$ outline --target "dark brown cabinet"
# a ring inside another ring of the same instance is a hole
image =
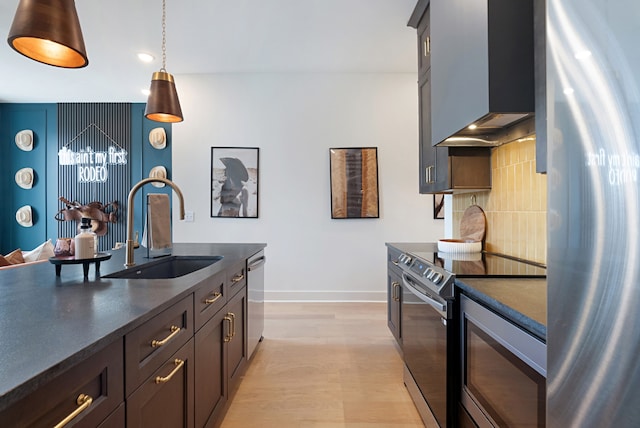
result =
[[[193,427],[194,409],[193,402],[194,356],[192,336],[194,332],[193,295],[192,293],[132,331],[125,336],[125,361],[126,375],[125,379],[127,427]]]
[[[123,353],[122,338],[114,342],[82,362],[66,371],[24,398],[0,413],[0,425],[8,427],[52,427],[64,421],[78,427],[95,427],[104,422],[105,426],[122,426],[124,422],[123,416],[117,412],[110,416],[124,401],[123,384],[124,374],[122,357]],[[110,422],[119,423],[114,425]]]
[[[401,278],[393,269],[388,269],[387,287],[388,301],[388,326],[400,347],[402,345],[401,324],[401,311],[402,285]]]
[[[121,428],[126,426],[126,409],[124,402],[119,405],[117,409],[108,416],[97,428]]]
[[[244,261],[235,265],[228,270],[227,283],[228,290],[227,294],[229,298],[230,298],[243,289],[246,285],[246,261]]]
[[[226,366],[226,338],[231,324],[225,310],[220,310],[208,321],[204,325],[195,335],[195,348],[197,357],[195,369],[195,394],[198,398],[195,410],[195,422],[197,427],[213,426],[215,421],[221,416],[228,399],[227,391]]]
[[[172,355],[194,335],[193,318],[193,296],[190,294],[179,302],[154,317],[129,333],[125,335],[125,366],[126,372],[125,391],[128,396],[169,360]]]
[[[127,398],[127,409],[126,414],[127,428],[163,427],[172,428],[190,428],[194,426],[194,394],[193,390],[194,374],[194,356],[193,339],[191,339],[169,358]]]
[[[225,285],[226,276],[225,272],[220,272],[212,277],[208,278],[198,285],[194,293],[194,300],[195,328],[197,332],[210,318],[226,305],[227,301],[227,288]]]
[[[57,372],[55,377],[40,385],[32,392],[0,411],[0,426],[23,427],[49,427],[65,421],[70,425],[81,427],[119,428],[158,427],[176,428],[213,427],[219,425],[248,365],[247,319],[248,313],[246,259],[240,259],[225,269],[195,284],[189,294],[175,298],[172,303],[166,302],[162,310],[133,326],[108,345],[68,368]]]
[[[235,391],[245,370],[248,358],[247,325],[247,310],[248,306],[247,297],[247,287],[246,262],[237,264],[234,270],[230,268],[228,278],[229,290],[228,294],[229,298],[226,309],[227,315],[231,320],[230,327],[230,333],[228,341],[227,360],[228,391],[230,395]]]
[[[245,370],[247,362],[247,331],[246,327],[247,313],[246,314],[247,306],[246,288],[236,294],[230,301],[227,306],[227,315],[231,320],[231,326],[228,342],[228,363],[227,372],[229,384],[228,390],[231,392],[235,391]]]
[[[247,365],[247,303],[245,265],[230,270],[225,282],[219,282],[226,277],[218,275],[201,285],[194,294],[204,296],[196,299],[196,307],[203,307],[203,298],[212,301],[211,306],[219,310],[196,310],[196,315],[208,313],[208,318],[202,317],[203,325],[195,333],[195,392],[197,399],[195,409],[195,427],[212,427],[217,425],[224,413],[226,405],[238,385]],[[203,293],[202,289],[209,290]]]
[[[388,312],[387,317],[387,323],[389,329],[395,338],[398,344],[402,347],[401,308],[402,296],[402,283],[401,270],[397,267],[398,259],[400,252],[389,247],[387,257],[387,308]]]

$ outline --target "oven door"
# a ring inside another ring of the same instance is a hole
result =
[[[419,390],[422,397],[412,397],[418,408],[420,398],[427,403],[431,412],[441,427],[447,427],[448,406],[447,393],[452,389],[447,386],[447,368],[448,348],[447,344],[448,328],[448,304],[439,301],[432,297],[425,294],[426,290],[410,276],[404,273],[403,278],[402,322],[403,334],[403,351],[405,364]]]
[[[546,345],[536,338],[505,319],[462,295],[460,301],[461,316],[462,386],[461,403],[479,427],[544,427],[546,407]]]

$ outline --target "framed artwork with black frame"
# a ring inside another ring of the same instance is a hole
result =
[[[445,204],[444,194],[434,194],[433,197],[433,201],[434,211],[433,218],[436,219],[444,219],[445,217],[444,202]]]
[[[377,147],[366,147],[364,148],[330,148],[330,155],[331,214],[331,219],[379,218]]]
[[[254,218],[258,218],[259,148],[237,147],[211,147],[211,217]]]

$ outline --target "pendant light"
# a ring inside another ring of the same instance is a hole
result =
[[[150,93],[147,102],[145,112],[145,117],[153,121],[174,123],[183,121],[183,117],[173,76],[166,71],[166,1],[163,0],[162,5],[162,68],[157,72],[153,73],[150,89]]]
[[[20,0],[7,40],[10,46],[19,53],[39,62],[54,66],[66,68],[81,68],[88,65],[88,59],[74,0]]]

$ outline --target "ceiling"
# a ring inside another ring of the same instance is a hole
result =
[[[180,75],[208,73],[301,72],[416,72],[416,32],[406,25],[417,0],[167,0],[166,13],[166,70],[175,75],[178,92]],[[161,42],[161,0],[75,0],[90,64],[84,69],[62,69],[35,62],[13,51],[5,42],[19,0],[0,0],[0,33],[5,41],[0,45],[0,102],[19,103],[36,102],[147,102],[141,90],[149,87],[152,73],[162,67]],[[135,55],[141,51],[153,54],[156,59],[150,64],[141,63]]]

